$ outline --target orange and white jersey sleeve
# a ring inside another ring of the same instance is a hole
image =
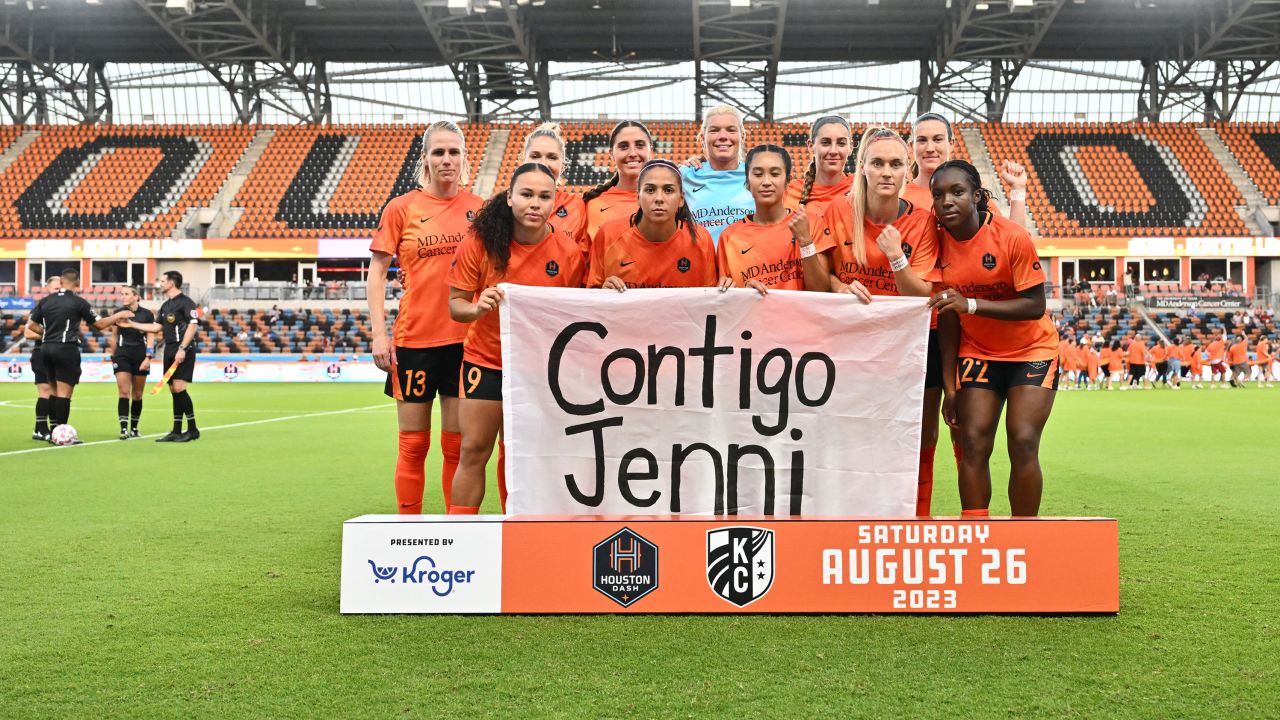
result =
[[[404,288],[393,332],[394,344],[399,347],[428,348],[461,342],[467,332],[466,326],[451,319],[448,312],[448,289],[442,282],[458,247],[470,229],[471,221],[484,203],[478,196],[464,191],[450,198],[438,198],[422,190],[416,190],[392,200],[383,211],[381,220],[370,246],[370,250],[393,255],[405,275]]]

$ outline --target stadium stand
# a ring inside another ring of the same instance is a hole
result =
[[[252,138],[253,128],[235,125],[201,126],[71,126],[40,126],[39,136],[0,177],[0,235],[7,237],[60,238],[118,237],[125,238],[169,238],[188,209],[209,204]]]
[[[984,140],[992,157],[1012,159],[1026,165],[1029,174],[1028,203],[1042,237],[1164,236],[1169,235],[1243,236],[1250,234],[1234,208],[1245,202],[1190,124],[1056,124],[1032,123],[1028,124],[988,124],[981,126]]]
[[[1250,179],[1258,188],[1268,202],[1274,205],[1280,204],[1280,123],[1219,123],[1214,127]]]
[[[422,125],[353,125],[349,126],[302,126],[280,127],[232,203],[246,210],[231,233],[232,237],[255,238],[284,238],[325,236],[346,237],[369,236],[386,201],[417,186],[414,173],[421,148]],[[485,124],[462,125],[473,178],[480,165],[491,127]]]

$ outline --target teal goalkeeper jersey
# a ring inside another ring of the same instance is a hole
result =
[[[684,197],[696,221],[706,229],[717,246],[720,234],[726,227],[754,211],[754,201],[745,183],[745,171],[741,164],[736,169],[721,171],[713,170],[709,163],[704,163],[701,168],[695,169],[687,167],[681,167]]]

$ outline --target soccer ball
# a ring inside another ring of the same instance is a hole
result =
[[[75,427],[66,424],[56,426],[52,431],[51,436],[52,442],[57,445],[64,446],[71,445],[76,441],[78,436]]]

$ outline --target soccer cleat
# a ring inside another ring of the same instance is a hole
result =
[[[46,442],[50,440],[49,433],[33,432],[31,439],[35,441],[39,441]]]
[[[121,430],[119,436],[118,440],[128,440],[131,436],[127,430]]]
[[[197,430],[190,430],[185,433],[183,433],[184,441],[192,441],[200,439],[200,432]]]
[[[186,442],[187,440],[186,436],[181,433],[171,432],[157,439],[156,442]]]
[[[130,437],[135,439],[140,438],[140,434],[138,429],[134,428],[130,430]]]

